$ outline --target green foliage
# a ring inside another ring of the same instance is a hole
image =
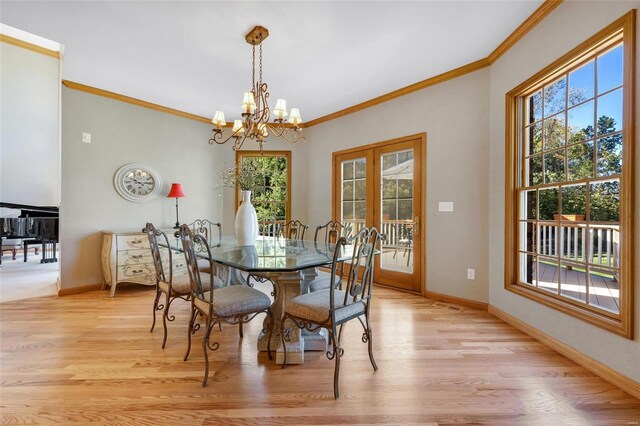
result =
[[[578,130],[569,129],[571,143],[577,143],[568,147],[567,169],[565,178],[564,150],[536,155],[529,160],[529,185],[536,185],[546,183],[580,180],[594,176],[594,156],[596,160],[596,177],[604,177],[622,173],[622,134],[612,134],[618,130],[614,118],[602,116],[597,120],[597,134],[602,136],[597,139],[598,150],[595,154],[593,140],[582,143],[580,141],[594,138],[593,125]],[[571,214],[586,215],[586,197],[589,190],[591,212],[589,220],[606,222],[619,221],[619,180],[589,184],[581,184],[562,187],[562,214]],[[554,190],[539,190],[539,214],[541,220],[553,220],[553,215],[560,211],[558,192]],[[553,140],[545,139],[545,149],[563,146],[564,120],[548,119],[545,122],[545,137]],[[531,131],[535,151],[542,150],[542,134]],[[541,163],[544,156],[544,171]]]
[[[258,177],[253,188],[252,202],[256,210],[259,222],[286,221],[287,179],[287,160],[285,157],[263,156],[261,157],[243,157],[242,162],[243,167],[250,167],[255,170]]]

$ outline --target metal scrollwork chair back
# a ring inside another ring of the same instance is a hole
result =
[[[340,237],[350,238],[352,230],[351,224],[343,224],[338,221],[329,221],[327,224],[318,226],[315,231],[314,240],[316,244],[324,242],[326,244],[336,244]],[[328,288],[330,284],[330,273],[323,271],[318,271],[318,275],[309,285],[309,291],[316,291]],[[342,285],[343,267],[343,263],[340,261],[339,271],[335,276],[333,281],[335,286],[339,287]]]
[[[203,237],[211,247],[220,245],[222,241],[222,234],[221,223],[215,223],[207,219],[198,219],[187,225],[191,229],[192,233]],[[224,282],[224,285],[230,285],[230,281],[231,275],[228,267],[221,265],[216,265],[216,269],[212,272]],[[197,260],[198,266],[201,272],[212,273],[210,262],[204,258],[198,258]],[[204,247],[199,243],[195,245],[196,255],[204,256]]]
[[[310,227],[304,224],[298,220],[292,220],[280,226],[279,235],[285,238],[300,241],[304,240],[305,231]]]
[[[188,225],[193,233],[201,235],[206,239],[210,245],[215,234],[218,238],[217,240],[219,245],[222,239],[221,223],[214,223],[207,219],[198,219]]]
[[[294,326],[312,331],[323,328],[328,331],[330,348],[325,355],[330,359],[335,361],[334,376],[334,397],[339,398],[339,378],[340,358],[345,354],[340,342],[344,324],[357,318],[364,330],[362,341],[368,344],[369,357],[373,368],[378,370],[373,354],[370,314],[375,257],[381,241],[385,238],[374,228],[363,228],[353,238],[340,237],[336,244],[332,265],[331,280],[338,272],[338,264],[345,255],[344,251],[352,245],[351,259],[344,262],[349,265],[348,272],[343,291],[332,286],[328,288],[300,295],[286,301],[281,327],[281,335],[284,352],[284,368],[286,364],[286,342],[290,334],[290,327]]]
[[[352,227],[351,224],[343,224],[338,221],[330,221],[324,225],[319,225],[316,229],[314,237],[314,241],[318,242],[322,241],[328,243],[336,243],[340,237],[344,237],[349,238],[352,231]],[[323,236],[322,240],[317,237]]]
[[[209,275],[213,290],[208,290],[203,286],[202,273],[199,269],[195,247],[196,243],[202,245],[202,253],[210,261],[212,270],[215,270],[215,265],[212,260],[211,249],[205,237],[193,233],[187,225],[181,225],[179,232],[191,281],[191,316],[188,331],[188,346],[184,361],[188,359],[191,346],[191,336],[201,327],[195,323],[199,313],[206,318],[206,328],[202,343],[205,361],[205,371],[202,386],[207,386],[209,367],[208,350],[216,351],[219,347],[219,342],[210,343],[210,337],[214,326],[222,323],[233,324],[240,324],[247,323],[260,313],[265,313],[266,317],[263,326],[263,332],[269,336],[267,352],[270,360],[272,357],[270,351],[270,343],[273,326],[273,315],[271,311],[271,301],[267,295],[250,287],[241,285],[213,287],[214,274]]]

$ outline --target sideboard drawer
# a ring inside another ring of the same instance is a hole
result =
[[[152,254],[150,249],[137,249],[133,250],[123,250],[117,252],[117,261],[119,266],[126,266],[134,264],[140,264],[153,263],[153,259]]]
[[[142,234],[136,235],[117,235],[117,251],[136,249],[145,249],[150,250],[149,242],[147,237]]]
[[[153,263],[147,263],[145,264],[137,264],[139,265],[132,264],[124,266],[119,266],[117,269],[117,281],[138,282],[147,283],[151,282],[155,283],[155,269]]]

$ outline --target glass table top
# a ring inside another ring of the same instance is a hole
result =
[[[238,246],[234,237],[225,237],[219,242],[217,236],[210,243],[212,260],[219,263],[230,267],[249,272],[261,272],[296,271],[326,265],[332,263],[336,245],[322,242],[293,240],[279,237],[258,236],[255,246]],[[172,249],[182,252],[182,244],[180,239],[168,233],[169,243]],[[350,260],[353,252],[353,246],[347,245],[341,249],[339,260]],[[196,244],[196,254],[204,258],[208,257],[205,248],[199,250]]]

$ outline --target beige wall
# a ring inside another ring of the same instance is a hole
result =
[[[503,277],[504,265],[504,138],[505,94],[516,86],[631,9],[640,7],[639,1],[610,2],[564,2],[549,16],[491,67],[491,168],[489,185],[490,191],[490,303],[500,309],[632,378],[640,381],[640,342],[623,338],[505,290]],[[636,330],[640,325],[640,268],[636,267],[635,318]],[[635,206],[636,229],[635,236],[636,252],[634,262],[640,266],[640,210]],[[640,200],[640,173],[636,173],[636,200]],[[640,150],[636,149],[636,165],[640,165]],[[640,100],[640,94],[636,94],[636,101]],[[640,113],[640,108],[636,108],[636,114]],[[636,82],[640,82],[637,75]]]
[[[308,169],[297,170],[294,176],[306,175],[308,179],[307,206],[307,222],[314,227],[329,220],[331,216],[331,172],[332,152],[418,133],[427,132],[426,151],[426,227],[426,290],[488,303],[488,230],[489,116],[488,111],[489,71],[485,69],[376,106],[305,130],[308,137]],[[437,212],[439,201],[454,201],[454,213]],[[476,281],[467,280],[467,268],[476,269]]]
[[[198,218],[221,220],[223,209],[223,197],[217,197],[215,173],[230,148],[208,145],[210,126],[188,119],[64,88],[62,94],[62,199],[60,216],[61,232],[61,286],[65,288],[102,283],[100,262],[101,229],[141,229],[148,220],[157,226],[170,227],[175,223],[175,200],[166,198],[171,182],[181,182],[187,197],[180,200],[180,222],[190,222]],[[164,189],[155,200],[144,204],[132,203],[121,198],[114,189],[113,177],[117,169],[125,163],[145,163],[159,172]],[[92,144],[86,144],[81,142],[82,131],[92,133]]]
[[[60,145],[59,140],[60,106],[59,93],[60,87],[59,60],[33,51],[2,42],[0,46],[0,100],[0,201],[14,203],[48,206],[58,206],[60,199],[60,180],[59,173]]]

